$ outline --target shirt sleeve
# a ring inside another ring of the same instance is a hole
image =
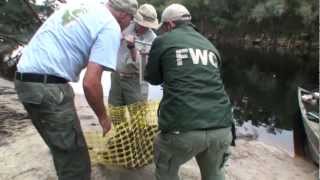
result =
[[[115,70],[117,58],[118,50],[120,46],[121,32],[114,29],[107,28],[103,28],[99,33],[91,49],[89,60],[91,62],[93,62],[103,66],[105,70]]]
[[[151,49],[149,55],[148,62],[146,66],[145,73],[144,77],[146,81],[153,85],[158,85],[163,83],[163,74],[161,66],[161,55],[162,51],[158,39],[155,39],[151,47]]]

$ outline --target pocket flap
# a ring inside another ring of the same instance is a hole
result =
[[[16,81],[15,86],[17,93],[18,96],[21,102],[26,103],[37,104],[41,104],[42,101],[44,96],[42,92],[43,92],[42,87],[33,83],[33,85],[29,83],[25,82],[20,82]]]

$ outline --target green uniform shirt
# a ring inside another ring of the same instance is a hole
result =
[[[154,85],[162,84],[164,92],[159,108],[159,128],[163,131],[185,131],[202,129],[231,127],[232,123],[232,108],[228,97],[225,92],[222,80],[221,79],[219,69],[221,59],[217,50],[207,39],[197,32],[190,25],[182,24],[173,30],[162,35],[155,39],[152,45],[146,70],[145,79],[150,83]]]

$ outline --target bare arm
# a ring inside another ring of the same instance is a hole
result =
[[[133,61],[136,61],[137,57],[136,59],[137,53],[137,51],[135,47],[134,47],[130,49],[129,49],[131,57]]]
[[[87,70],[84,76],[83,83],[83,87],[86,98],[90,106],[98,117],[100,124],[103,130],[103,137],[111,128],[111,122],[108,116],[107,115],[103,99],[103,91],[101,83],[101,79],[103,71],[103,67],[100,65],[95,63],[89,62],[87,66]]]
[[[127,48],[129,49],[130,54],[133,61],[136,61],[137,51],[137,49],[135,47],[135,36],[132,35],[128,35],[124,37],[125,40],[127,44]]]

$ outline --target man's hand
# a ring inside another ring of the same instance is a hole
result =
[[[99,122],[101,126],[103,131],[102,135],[103,137],[111,130],[112,124],[109,118],[105,119],[99,119]]]
[[[134,45],[135,41],[135,36],[131,35],[128,35],[123,38],[126,40],[127,44]]]

